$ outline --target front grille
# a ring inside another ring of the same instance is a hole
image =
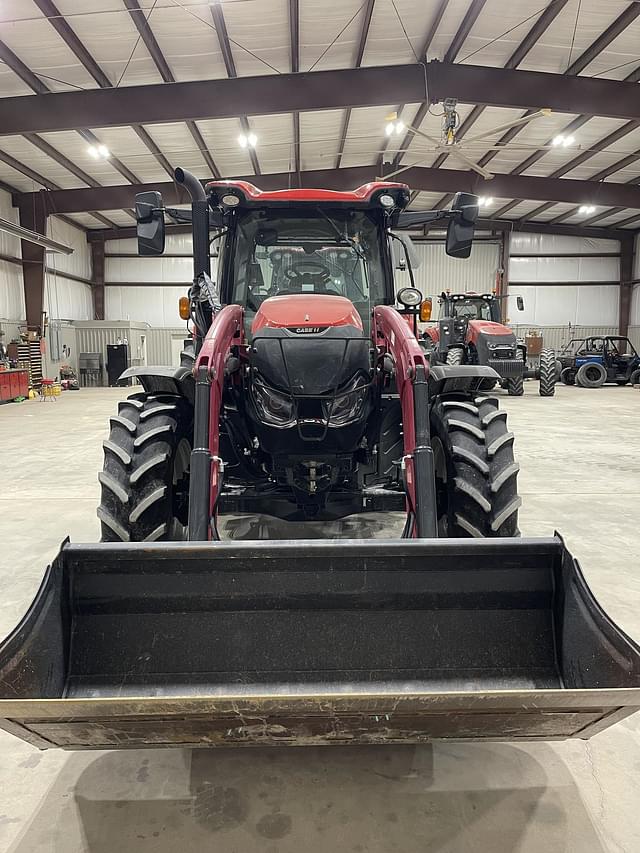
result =
[[[520,359],[490,359],[488,361],[488,366],[492,368],[503,378],[521,376],[524,371],[524,362]]]

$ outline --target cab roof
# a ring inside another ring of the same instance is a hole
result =
[[[207,183],[205,188],[214,203],[221,202],[225,195],[237,195],[241,206],[283,206],[290,207],[300,204],[319,204],[336,207],[348,207],[367,208],[380,206],[380,197],[387,194],[394,198],[396,209],[403,209],[408,203],[410,194],[409,187],[403,183],[379,181],[370,182],[353,190],[341,191],[312,188],[297,188],[272,191],[263,191],[247,181],[222,180]]]

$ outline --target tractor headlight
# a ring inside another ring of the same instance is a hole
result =
[[[411,287],[407,287],[400,290],[397,295],[397,300],[402,306],[407,308],[420,306],[422,299],[422,294],[415,288]]]
[[[253,401],[259,417],[266,424],[280,428],[287,428],[295,424],[293,399],[289,396],[272,388],[259,378],[255,378],[251,387]]]
[[[228,208],[232,208],[238,206],[240,202],[239,196],[233,193],[227,193],[223,195],[221,201],[223,205]]]
[[[327,419],[329,426],[343,426],[354,422],[358,420],[363,410],[367,392],[368,383],[364,376],[360,375],[353,378],[337,395],[333,400],[325,400],[322,404],[324,417]]]

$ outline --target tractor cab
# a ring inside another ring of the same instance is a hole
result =
[[[278,208],[240,211],[232,238],[227,240],[221,271],[224,303],[240,304],[244,309],[246,338],[252,339],[256,318],[265,302],[277,297],[279,305],[302,303],[312,297],[321,312],[310,319],[311,326],[322,325],[322,302],[318,297],[341,297],[352,303],[367,334],[373,306],[388,303],[393,296],[385,261],[385,238],[380,217],[374,212],[364,210],[350,211],[313,207],[308,210],[302,207],[292,210]]]
[[[439,299],[440,309],[439,318],[451,318],[465,320],[478,320],[501,323],[501,312],[499,300],[492,294],[481,294],[474,292],[468,292],[460,294],[453,294],[447,291],[442,293]]]
[[[219,263],[216,275],[221,304],[239,304],[243,309],[245,339],[252,341],[256,319],[264,302],[277,297],[279,307],[288,306],[282,315],[301,313],[294,306],[312,297],[314,306],[323,306],[318,297],[340,297],[350,302],[359,316],[364,334],[369,336],[371,315],[375,306],[394,303],[393,275],[388,231],[410,199],[405,184],[380,182],[368,184],[352,192],[292,189],[272,192],[262,191],[244,181],[213,181],[205,187],[210,218],[216,218],[220,226],[216,236],[220,239]],[[309,321],[309,328],[324,325],[316,307],[316,316]]]

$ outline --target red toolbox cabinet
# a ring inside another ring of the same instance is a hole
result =
[[[4,402],[16,399],[18,397],[28,397],[29,375],[28,370],[12,369],[14,370],[0,370],[0,401]]]

